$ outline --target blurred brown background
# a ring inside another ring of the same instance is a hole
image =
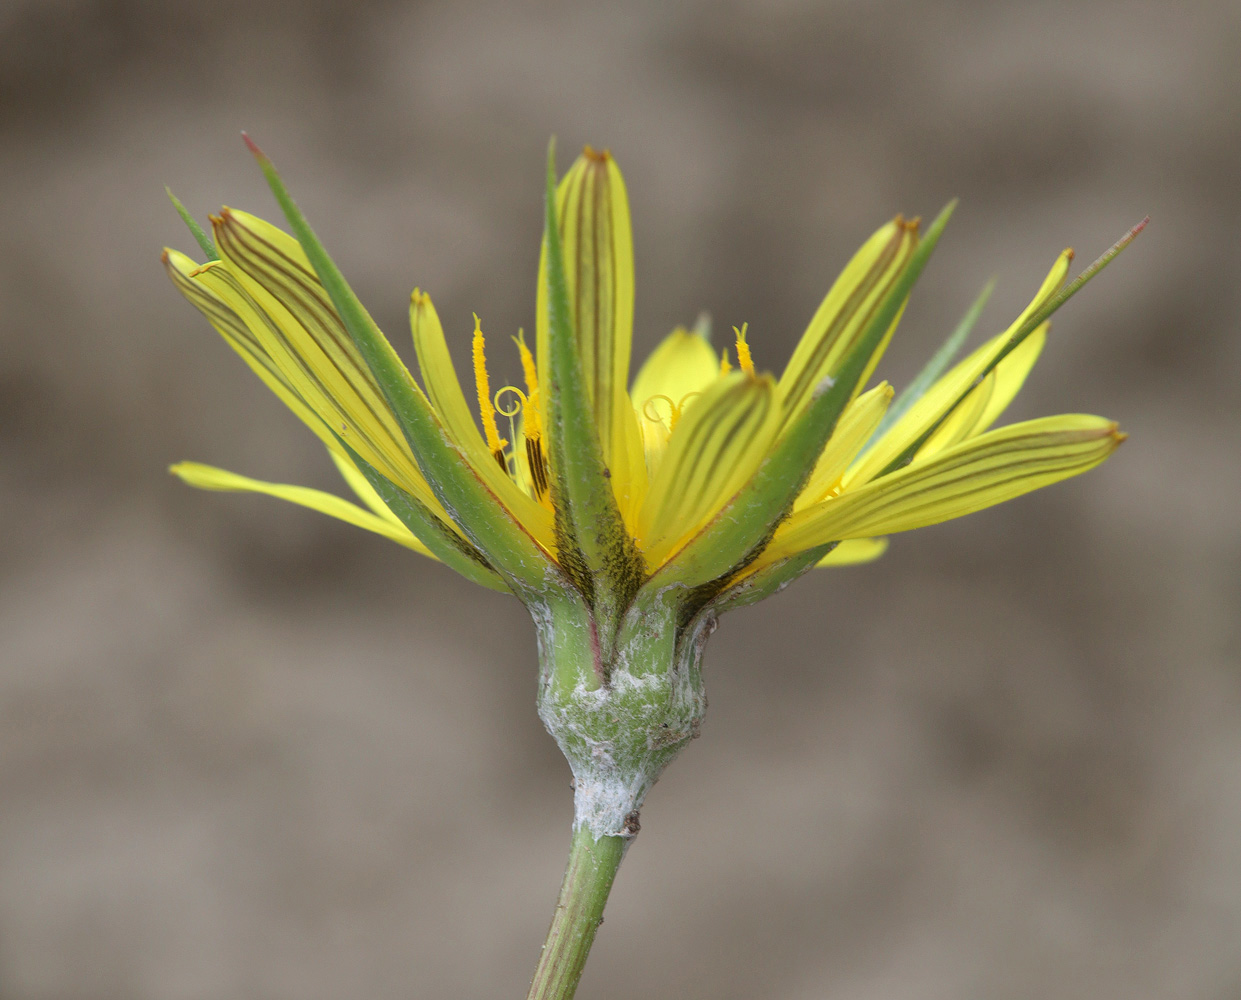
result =
[[[464,351],[476,309],[495,338],[532,323],[544,143],[559,134],[562,166],[584,141],[610,146],[627,172],[637,235],[639,352],[705,306],[723,329],[747,319],[759,364],[779,369],[837,268],[893,212],[932,214],[953,194],[963,203],[912,304],[883,372],[901,384],[927,356],[990,275],[1000,280],[981,333],[1005,325],[1066,243],[1086,262],[1149,211],[1152,228],[1063,314],[1013,417],[1077,410],[1116,417],[1133,436],[1115,459],[1093,474],[966,520],[898,538],[879,565],[811,576],[775,600],[725,619],[707,654],[712,705],[704,733],[651,794],[580,994],[584,997],[890,1000],[1241,996],[1241,715],[1238,490],[1241,150],[1241,11],[1234,2],[961,3],[479,3],[6,0],[0,12],[0,906],[0,999],[522,997],[550,914],[572,817],[567,768],[534,716],[534,635],[521,607],[379,539],[266,498],[195,493],[170,479],[165,465],[188,457],[269,479],[337,488],[323,451],[174,292],[157,262],[161,245],[193,246],[162,194],[167,182],[200,217],[224,203],[276,215],[237,131],[247,127],[272,155],[380,323],[403,345],[409,289],[427,287]]]

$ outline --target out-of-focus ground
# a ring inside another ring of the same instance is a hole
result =
[[[374,537],[269,499],[196,493],[170,479],[165,465],[189,457],[266,478],[335,488],[323,451],[171,289],[157,261],[162,245],[193,246],[162,195],[167,182],[200,217],[224,203],[276,214],[237,132],[245,126],[267,147],[382,326],[401,340],[410,288],[428,288],[462,349],[476,309],[495,338],[532,323],[544,143],[559,134],[562,166],[584,141],[610,146],[627,172],[637,233],[639,352],[706,306],[721,328],[747,320],[759,364],[778,369],[837,268],[893,212],[932,214],[953,194],[962,206],[912,303],[882,373],[906,380],[990,276],[1000,279],[982,333],[1005,325],[1067,242],[1087,261],[1149,211],[1154,222],[1136,246],[1064,311],[1013,416],[1084,410],[1120,419],[1132,439],[1098,472],[966,520],[897,538],[881,564],[809,577],[777,599],[725,619],[708,652],[711,709],[703,734],[651,795],[580,993],[585,998],[1163,998],[1225,1000],[1241,996],[1241,532],[1238,527],[1241,343],[1241,62],[1241,9],[1234,2],[586,4],[8,0],[0,9],[0,989],[2,1000],[520,997],[550,916],[572,815],[567,768],[534,716],[534,636],[520,606]]]

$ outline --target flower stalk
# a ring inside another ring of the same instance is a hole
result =
[[[580,827],[574,831],[569,857],[551,925],[528,994],[528,1000],[568,1000],[574,996],[597,932],[615,876],[627,847],[626,838],[607,836],[597,839],[586,829]]]

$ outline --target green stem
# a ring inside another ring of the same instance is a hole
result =
[[[528,995],[528,1000],[571,1000],[576,991],[616,873],[624,854],[626,839],[618,836],[605,836],[596,840],[586,828],[578,828],[574,833],[565,874],[555,912]]]

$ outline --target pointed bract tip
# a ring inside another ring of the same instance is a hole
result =
[[[584,146],[582,155],[587,159],[599,163],[606,163],[610,158],[610,151],[605,148],[601,151],[597,150],[592,146],[588,144]]]
[[[926,237],[938,239],[938,235],[947,224],[958,206],[959,199],[955,197],[948,201],[931,222],[926,233]],[[919,219],[914,219],[913,224],[915,231],[918,227]]]
[[[166,185],[165,190],[175,210],[189,230],[208,260],[218,260],[218,253],[212,240],[172,191],[170,187]]]
[[[246,131],[242,129],[241,136],[243,141],[249,150],[255,157],[261,161],[267,162],[268,158],[266,156],[252,139]]]

